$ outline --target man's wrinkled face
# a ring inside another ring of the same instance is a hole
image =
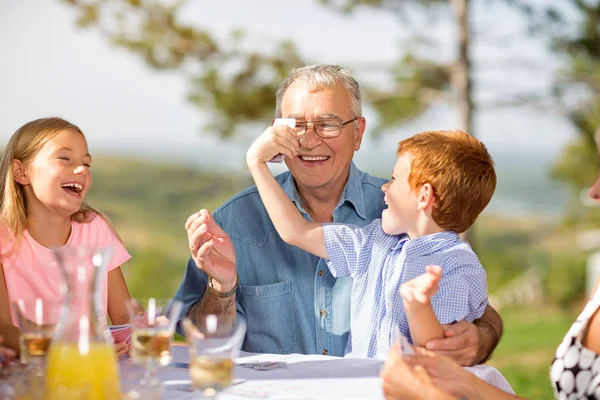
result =
[[[361,118],[342,127],[341,134],[335,138],[323,139],[316,134],[312,126],[312,122],[324,119],[335,119],[342,123],[355,117],[352,112],[350,95],[341,83],[332,88],[325,88],[318,90],[309,90],[303,81],[295,81],[287,89],[282,99],[281,108],[283,118],[294,118],[299,122],[309,122],[309,127],[303,137],[298,155],[294,159],[286,158],[285,162],[296,181],[299,190],[310,189],[336,188],[345,185],[353,155],[360,147],[365,127],[365,120]]]

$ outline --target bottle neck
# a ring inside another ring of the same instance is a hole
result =
[[[106,327],[106,323],[102,323],[98,317],[101,296],[98,290],[98,280],[94,273],[94,269],[89,266],[77,266],[68,277],[67,292],[64,303],[60,322],[55,335],[55,340],[77,344],[81,352],[87,352],[92,343],[107,343],[107,337],[104,333]]]

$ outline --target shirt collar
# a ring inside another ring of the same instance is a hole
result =
[[[442,232],[427,235],[414,239],[408,241],[405,245],[405,249],[407,256],[426,256],[430,254],[439,252],[457,245],[461,243],[461,239],[457,233],[453,231],[444,231]]]
[[[348,180],[341,195],[341,197],[334,211],[334,221],[335,219],[336,212],[345,202],[349,202],[354,208],[359,217],[366,220],[366,215],[362,185],[360,174],[358,169],[352,161],[350,169]],[[283,190],[303,214],[307,214],[302,207],[301,203],[301,199],[296,187],[295,180],[291,173],[288,172],[288,175],[282,185]]]
[[[362,182],[359,170],[352,161],[350,169],[348,180],[337,206],[336,205],[336,210],[346,202],[350,203],[354,208],[359,217],[360,217],[364,220],[366,219],[366,215]]]

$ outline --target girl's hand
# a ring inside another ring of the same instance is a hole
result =
[[[426,267],[426,273],[419,276],[401,285],[400,290],[400,294],[405,302],[416,302],[424,304],[427,304],[433,296],[437,293],[439,286],[439,282],[442,275],[442,270],[440,266],[434,265],[430,265]]]
[[[291,158],[296,156],[300,147],[300,143],[294,129],[284,125],[270,126],[256,139],[247,152],[246,159],[248,167],[251,168],[259,164],[263,164],[269,161],[279,153]]]
[[[120,342],[114,344],[114,349],[116,354],[118,358],[126,354],[128,354],[131,348],[131,345],[126,342]]]
[[[13,360],[16,356],[16,352],[11,349],[5,347],[1,345],[4,339],[1,335],[0,338],[0,369],[7,368],[11,360]]]

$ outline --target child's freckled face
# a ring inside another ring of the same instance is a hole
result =
[[[417,216],[417,193],[411,189],[408,180],[410,172],[410,154],[404,154],[398,157],[392,175],[392,179],[383,185],[382,189],[385,194],[385,200],[387,207],[382,214],[382,227],[385,233],[391,235],[398,235],[407,232],[414,222]]]

